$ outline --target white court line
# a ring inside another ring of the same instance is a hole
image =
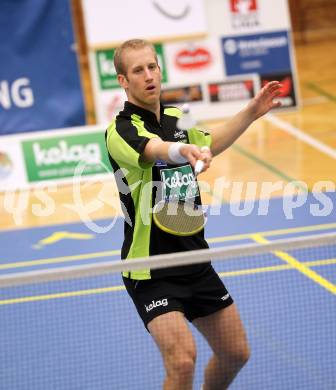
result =
[[[336,150],[333,148],[323,143],[311,136],[307,134],[300,129],[281,119],[272,114],[267,114],[264,119],[283,130],[304,142],[323,153],[336,160]]]
[[[317,96],[315,97],[307,98],[302,100],[302,105],[304,106],[311,105],[315,105],[327,102],[330,100],[327,97],[323,96]]]

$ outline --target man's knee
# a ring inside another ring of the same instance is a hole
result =
[[[194,374],[195,366],[195,361],[192,357],[188,356],[183,356],[176,360],[173,365],[173,370],[175,374],[176,375],[181,378],[188,377],[189,377]]]
[[[249,346],[247,342],[245,342],[235,351],[233,359],[239,366],[239,367],[243,367],[248,361],[250,357],[250,350]]]
[[[250,357],[250,349],[248,344],[245,340],[240,343],[238,343],[235,347],[228,351],[223,351],[223,353],[218,356],[217,356],[221,362],[225,365],[229,364],[233,366],[238,370],[240,370],[248,361]]]
[[[196,361],[196,349],[190,347],[184,349],[179,348],[175,348],[169,353],[169,357],[167,357],[170,374],[177,376],[181,378],[188,377],[194,373]]]

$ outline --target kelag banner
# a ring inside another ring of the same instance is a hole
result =
[[[84,107],[79,75],[79,70],[74,49],[74,38],[69,0],[26,0],[14,1],[6,0],[1,2],[0,23],[0,135],[33,131],[45,129],[67,127],[85,124]]]

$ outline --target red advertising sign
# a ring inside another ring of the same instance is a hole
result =
[[[178,52],[176,56],[175,63],[176,67],[182,70],[189,70],[202,68],[208,66],[212,61],[211,53],[207,49],[200,47],[196,47],[198,48],[184,49]]]
[[[230,0],[230,6],[231,12],[235,13],[246,14],[252,11],[257,11],[257,0]]]
[[[258,13],[258,5],[257,0],[230,0],[231,21],[233,29],[249,29],[258,26],[260,23]]]
[[[282,105],[280,108],[296,107],[296,97],[294,85],[293,78],[292,74],[288,72],[288,73],[275,74],[267,75],[261,75],[261,85],[263,86],[269,82],[274,80],[278,80],[282,85],[281,93],[277,99],[277,100],[281,101]]]
[[[222,82],[216,83],[212,83],[208,84],[208,89],[211,102],[228,102],[246,100],[251,99],[254,95],[254,86],[252,78],[251,80],[239,80]]]

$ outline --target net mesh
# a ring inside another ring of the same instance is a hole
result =
[[[258,243],[226,247],[133,260],[129,262],[115,261],[71,267],[56,268],[18,273],[8,269],[0,276],[0,368],[0,389],[160,389],[166,374],[159,351],[137,314],[132,302],[123,287],[120,272],[146,268],[154,268],[199,263],[209,259],[235,301],[245,328],[252,356],[229,388],[236,389],[336,389],[335,369],[336,365],[335,349],[336,233],[267,242],[258,237]],[[198,331],[190,325],[197,349],[197,357],[192,389],[200,389],[204,379],[204,369],[212,353],[210,347]]]

